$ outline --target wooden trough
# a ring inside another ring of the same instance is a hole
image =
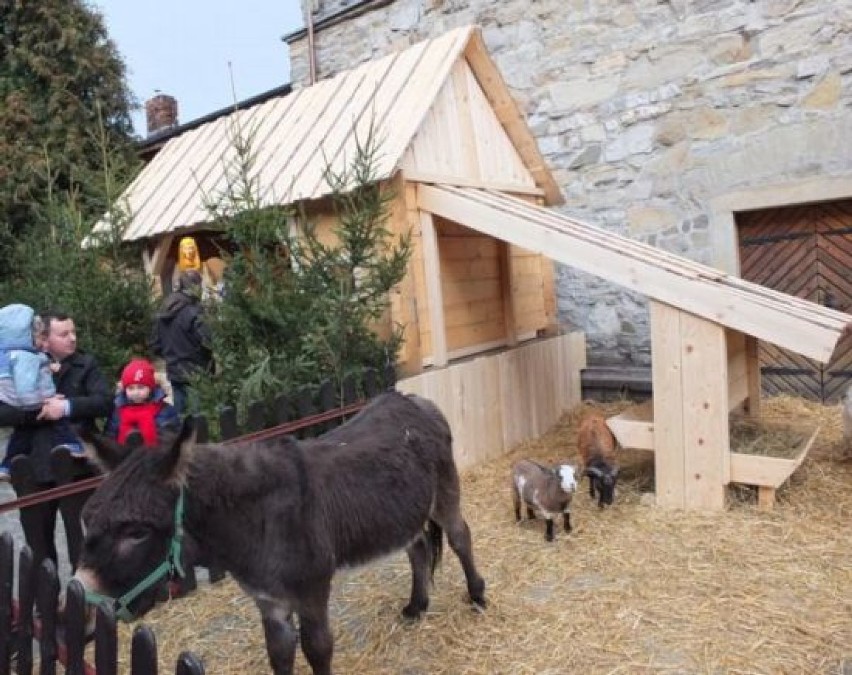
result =
[[[751,419],[771,426],[779,423],[762,421],[760,415],[760,369],[755,338],[661,304],[651,302],[654,399],[607,420],[610,428],[623,447],[655,451],[656,503],[661,506],[716,509],[724,506],[725,486],[732,482],[757,486],[760,508],[771,509],[775,500],[775,492],[801,464],[812,446],[820,428],[809,430],[807,439],[791,458],[739,453],[731,448],[731,412],[742,411]]]

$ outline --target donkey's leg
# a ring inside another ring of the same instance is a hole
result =
[[[406,548],[411,567],[412,575],[412,583],[410,601],[403,609],[402,613],[406,618],[413,619],[419,618],[420,614],[428,608],[429,598],[430,570],[432,554],[430,545],[425,534],[421,534]]]
[[[273,599],[267,596],[255,597],[255,602],[260,610],[269,661],[274,675],[292,675],[293,671],[297,641],[297,635],[292,619],[292,612],[288,604]]]
[[[477,605],[484,608],[487,604],[484,596],[485,582],[476,569],[474,560],[470,530],[462,516],[457,497],[454,504],[450,503],[448,508],[441,504],[437,506],[434,518],[446,532],[448,543],[459,559],[465,575],[470,598]]]
[[[331,577],[306,589],[301,589],[302,595],[298,610],[302,651],[311,667],[314,675],[332,675],[331,666],[333,650],[333,638],[329,624],[328,615],[328,607],[331,585]]]

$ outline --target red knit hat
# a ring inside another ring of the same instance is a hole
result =
[[[146,386],[152,389],[155,387],[155,373],[153,365],[147,360],[143,359],[132,359],[125,367],[122,372],[121,379],[121,384],[123,389],[132,384],[138,384]]]

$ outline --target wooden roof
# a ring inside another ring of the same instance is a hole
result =
[[[381,153],[376,179],[389,179],[398,169],[422,122],[456,66],[463,59],[493,110],[493,114],[548,203],[561,203],[561,194],[540,153],[532,135],[483,44],[478,27],[466,26],[330,78],[314,85],[219,118],[169,140],[127,189],[122,198],[132,218],[123,239],[136,240],[196,227],[209,219],[206,203],[224,192],[235,155],[232,140],[237,130],[252,137],[253,174],[262,190],[261,205],[286,204],[322,197],[330,192],[323,176],[327,166],[338,172],[356,154],[356,143],[365,141],[372,123],[377,130]]]
[[[849,315],[742,279],[663,250],[572,219],[556,212],[495,191],[472,188],[422,184],[417,187],[418,206],[424,210],[608,280],[661,302],[824,363],[828,362],[845,325],[852,320]]]

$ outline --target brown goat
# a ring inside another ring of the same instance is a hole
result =
[[[590,489],[590,494],[593,499],[598,492],[599,507],[613,504],[615,486],[619,470],[617,464],[616,450],[617,442],[609,428],[603,415],[596,411],[586,415],[580,422],[577,439],[579,456],[582,463],[583,473],[589,477]]]

